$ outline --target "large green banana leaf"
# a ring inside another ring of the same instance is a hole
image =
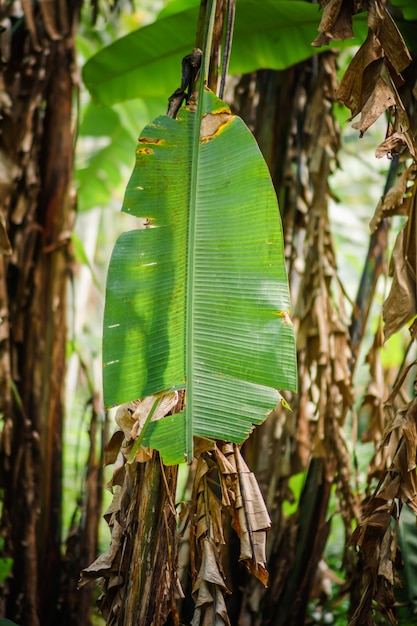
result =
[[[186,404],[182,413],[149,424],[143,443],[160,450],[167,464],[177,463],[192,455],[192,435],[236,442],[244,441],[254,425],[262,422],[281,398],[278,389],[296,389],[296,361],[293,329],[289,315],[290,303],[283,249],[282,232],[277,202],[267,167],[252,135],[240,118],[231,115],[227,106],[210,92],[204,91],[202,117],[188,108],[181,109],[177,120],[162,115],[145,127],[139,139],[135,167],[127,187],[122,211],[147,219],[148,227],[124,233],[115,245],[108,273],[103,342],[105,405],[111,406],[172,389],[186,389]]]

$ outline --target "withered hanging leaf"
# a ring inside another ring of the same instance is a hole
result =
[[[406,141],[403,134],[398,132],[393,132],[379,145],[375,151],[375,155],[377,158],[381,158],[387,155],[389,156],[397,154],[400,152],[401,147],[407,145]]]
[[[202,562],[199,574],[196,582],[193,588],[193,593],[197,592],[200,588],[203,580],[208,583],[211,583],[220,587],[225,590],[227,589],[224,579],[219,569],[218,562],[219,558],[216,553],[217,549],[214,543],[206,537],[202,542]],[[204,603],[208,602],[208,597],[204,597],[204,591],[199,598]]]
[[[195,608],[192,622],[193,626],[204,626],[208,624],[215,624],[219,626],[230,625],[223,593],[229,593],[226,585],[221,556],[221,545],[225,543],[223,534],[222,511],[222,504],[212,489],[217,487],[216,483],[217,468],[210,455],[203,454],[198,460],[194,484],[194,492],[193,499],[195,535],[197,542],[198,551],[201,561],[192,591],[195,602]]]
[[[366,68],[375,61],[383,57],[383,51],[381,46],[372,31],[369,31],[367,38],[356,54],[345,72],[338,89],[336,96],[338,100],[345,104],[346,107],[350,109],[352,118],[354,118],[361,110],[363,103],[363,98],[362,94],[363,86],[363,75]]]
[[[331,358],[333,362],[333,379],[339,390],[344,401],[345,406],[351,406],[353,398],[352,393],[351,368],[350,369],[351,353],[346,330],[332,329],[331,342]]]
[[[392,122],[389,121],[386,139],[378,146],[375,152],[376,157],[379,158],[386,155],[391,156],[399,153],[402,146],[406,146],[412,158],[416,161],[417,157],[417,145],[412,131],[410,127],[410,121],[398,94],[394,88],[396,96],[396,105],[394,109],[394,118]]]
[[[412,400],[405,415],[404,422],[402,428],[406,450],[406,468],[398,468],[402,470],[402,476],[406,473],[413,473],[414,482],[416,477],[413,471],[416,467],[417,441],[417,403]],[[417,493],[417,490],[413,489],[414,493],[412,495],[413,500]]]
[[[266,531],[272,524],[256,478],[247,466],[238,447],[234,445],[234,460],[237,476],[235,487],[236,497],[233,514],[233,526],[240,538],[240,560],[244,562],[253,575],[257,578],[266,586],[268,581],[268,573],[265,566],[266,562]],[[231,454],[228,459],[233,463]]]
[[[397,178],[395,183],[380,200],[375,211],[375,213],[370,223],[370,232],[374,233],[382,219],[394,215],[407,215],[410,208],[410,199],[405,197],[408,182],[415,179],[416,166],[412,164],[401,173]]]
[[[402,36],[390,14],[384,6],[376,2],[369,3],[368,22],[368,26],[374,32],[391,64],[399,75],[411,62],[412,58]]]
[[[126,460],[121,449],[114,463],[113,472],[111,478],[106,485],[106,489],[113,493],[113,488],[118,486],[122,486],[124,482],[125,478],[126,470],[125,466],[126,464]]]
[[[212,471],[216,474],[216,467],[212,464],[210,466],[203,454],[198,461],[194,482],[194,495],[193,500],[195,524],[195,534],[197,541],[202,541],[207,537],[217,544],[225,544],[223,532],[222,511],[220,500],[214,492],[212,487],[216,484],[216,476],[211,476]]]
[[[399,330],[416,315],[417,311],[416,278],[416,238],[415,227],[410,229],[410,218],[403,228],[399,232],[393,251],[390,263],[390,275],[394,277],[389,294],[383,305],[384,335],[386,339]],[[411,219],[411,227],[414,223]]]
[[[117,573],[119,552],[123,534],[123,528],[116,520],[112,529],[111,538],[111,544],[108,550],[102,554],[89,566],[82,571],[80,580],[78,584],[79,588],[83,586],[91,580],[104,575],[108,575],[112,572]]]
[[[220,502],[206,482],[205,478],[200,483],[198,496],[197,513],[196,536],[197,540],[203,539],[208,535],[218,544],[225,544],[223,532],[222,513]]]
[[[395,116],[393,126],[394,132],[398,132],[401,136],[405,145],[408,147],[411,156],[416,162],[417,158],[417,147],[414,135],[410,126],[410,121],[407,113],[403,106],[401,101],[399,99],[399,104],[395,111]]]
[[[314,47],[320,47],[327,44],[332,40],[343,40],[354,37],[352,25],[352,10],[351,3],[344,0],[326,0],[320,3],[322,7],[324,6],[323,14],[318,28],[319,34],[312,44]]]
[[[202,563],[192,592],[195,600],[195,608],[191,626],[230,626],[230,623],[224,598],[224,592],[228,592],[222,575],[218,567],[219,557],[216,553],[216,546],[207,538],[201,543],[202,551]]]
[[[394,552],[392,544],[394,542],[392,537],[391,528],[388,528],[385,533],[381,542],[380,553],[380,561],[378,565],[377,574],[383,577],[387,580],[390,585],[394,586],[394,571],[393,554]]]
[[[241,543],[240,558],[257,578],[266,585],[268,577],[265,567],[266,553],[266,530],[271,524],[268,513],[255,477],[249,470],[241,455],[239,448],[234,444],[226,444],[220,449],[216,446],[212,452],[202,454],[198,460],[194,484],[193,505],[194,533],[197,543],[197,556],[201,561],[193,587],[193,595],[196,602],[196,606],[192,624],[195,626],[217,624],[221,626],[229,623],[224,600],[224,594],[229,593],[223,568],[221,547],[225,540],[223,533],[223,509],[227,507],[232,517],[232,525],[238,534]]]
[[[125,436],[122,430],[116,430],[111,437],[111,438],[107,443],[104,448],[104,465],[106,466],[115,463],[123,442]]]
[[[384,433],[384,437],[388,437],[394,429],[398,430],[399,440],[392,464],[381,478],[375,492],[366,503],[361,522],[352,535],[351,544],[360,546],[367,580],[367,586],[360,603],[349,625],[371,623],[371,598],[375,601],[378,608],[384,611],[393,624],[397,624],[394,613],[395,599],[393,591],[394,584],[397,580],[397,571],[401,563],[397,540],[399,518],[402,505],[406,504],[417,514],[417,478],[415,469],[416,465],[417,433],[417,399],[415,399],[398,412]]]
[[[337,98],[351,110],[352,118],[361,113],[361,119],[352,126],[360,131],[361,137],[386,109],[391,109],[394,119],[385,139],[376,150],[376,157],[398,153],[402,146],[406,146],[413,158],[417,158],[417,148],[406,110],[396,88],[404,83],[401,73],[411,62],[411,56],[395,23],[384,6],[377,0],[368,5],[368,37],[355,56],[347,69],[337,92]]]
[[[417,435],[417,399],[413,399],[405,408],[399,410],[384,434],[387,438],[394,430],[398,430],[398,437],[399,441],[393,459],[391,467],[388,471],[383,484],[378,493],[378,497],[384,496],[387,500],[390,499],[398,498],[401,503],[406,504],[414,511],[417,512],[417,476],[415,471],[416,465]],[[396,488],[390,487],[395,482]]]
[[[352,127],[359,130],[362,137],[366,131],[388,108],[398,104],[398,100],[395,88],[385,64],[385,60],[381,58],[374,61],[365,68],[362,79],[363,89],[361,96],[361,117],[359,122],[352,124]]]

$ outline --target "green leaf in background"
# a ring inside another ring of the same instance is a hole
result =
[[[404,18],[403,20],[398,17],[398,11],[395,14],[396,18],[395,21],[403,37],[410,52],[414,55],[417,53],[416,26],[415,22],[417,21],[417,4],[416,0],[391,0],[391,4],[394,10],[400,10]]]
[[[158,20],[174,14],[179,13],[183,11],[197,7],[200,5],[200,0],[168,0],[168,1],[158,14],[156,19]]]
[[[180,84],[180,65],[182,57],[190,53],[194,46],[194,37],[199,8],[195,7],[163,17],[152,24],[133,32],[100,51],[85,64],[83,71],[84,82],[94,98],[106,105],[138,97],[142,98],[161,96],[167,98]],[[230,66],[230,74],[248,73],[261,68],[284,69],[321,51],[309,45],[316,38],[320,16],[317,5],[299,0],[238,0],[236,11],[236,20]],[[367,33],[366,19],[363,15],[355,20],[356,39],[334,43],[337,48],[363,43]]]
[[[191,455],[192,435],[240,443],[247,437],[253,425],[262,422],[281,399],[278,389],[295,389],[297,384],[294,334],[289,315],[290,303],[283,249],[282,232],[276,197],[266,164],[251,133],[240,119],[231,115],[226,105],[209,92],[205,92],[201,125],[196,113],[186,108],[181,110],[178,119],[161,116],[145,127],[139,139],[135,167],[126,191],[123,211],[149,220],[149,227],[124,233],[116,243],[108,272],[103,344],[105,405],[112,406],[174,388],[186,390],[186,407],[182,413],[151,423],[143,443],[160,450],[167,464],[184,461],[184,452]]]
[[[417,4],[415,0],[391,0],[392,6],[398,9],[400,9],[403,15],[406,20],[417,20]]]
[[[13,559],[9,558],[0,558],[0,584],[4,582],[9,575],[11,571],[13,564]]]
[[[75,179],[78,190],[78,207],[81,212],[99,206],[108,206],[120,188],[119,195],[123,193],[123,182],[134,161],[133,156],[137,138],[137,129],[145,125],[150,118],[160,114],[165,111],[165,100],[155,99],[145,104],[142,99],[137,99],[115,105],[111,108],[89,102],[85,108],[78,132],[78,144],[77,165]]]

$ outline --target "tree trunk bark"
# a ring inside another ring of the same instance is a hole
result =
[[[29,626],[56,624],[60,597],[63,397],[66,347],[66,295],[70,261],[69,244],[75,212],[70,190],[73,167],[74,140],[72,111],[74,58],[73,35],[69,30],[69,24],[78,22],[79,3],[68,3],[68,8],[52,21],[38,13],[40,7],[30,7],[26,2],[25,11],[10,28],[10,53],[2,73],[2,132],[0,138],[0,155],[8,185],[1,185],[2,221],[10,241],[10,254],[4,257],[0,269],[0,310],[2,315],[0,351],[2,366],[0,404],[3,421],[0,453],[1,481],[4,497],[1,525],[4,538],[4,555],[14,558],[12,576],[2,590],[2,607],[9,618]]]
[[[102,594],[98,604],[108,626],[131,626],[135,624],[142,626],[161,626],[167,624],[179,625],[179,619],[176,600],[182,594],[177,572],[177,519],[175,504],[178,466],[165,467],[158,453],[154,452],[151,458],[145,462],[124,463],[123,467],[115,470],[117,488],[113,501],[106,515],[112,534],[111,545],[107,553],[100,555],[96,561],[82,572],[81,586],[91,579],[101,578]]]
[[[147,626],[154,624],[164,624],[170,614],[173,623],[178,623],[178,618],[175,601],[176,583],[176,554],[177,550],[175,503],[176,484],[178,467],[163,467],[158,454],[154,454],[152,460],[137,467],[132,499],[127,512],[127,519],[133,521],[129,528],[131,551],[127,580],[124,586],[125,595],[122,604],[122,618],[117,623],[121,625],[130,626],[135,623]]]

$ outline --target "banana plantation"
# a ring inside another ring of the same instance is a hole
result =
[[[417,623],[417,191],[417,4],[410,0],[0,0],[0,626],[200,626],[409,625]]]

